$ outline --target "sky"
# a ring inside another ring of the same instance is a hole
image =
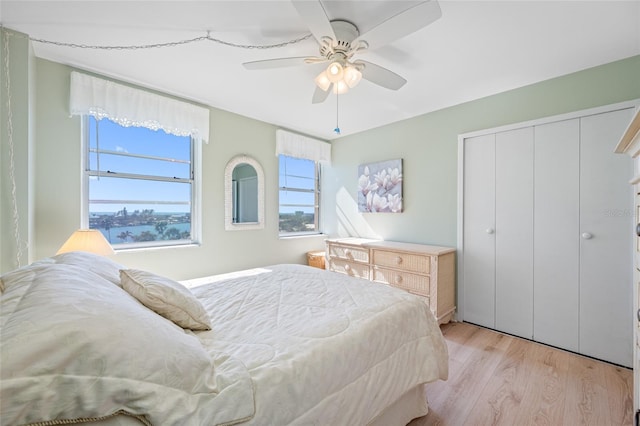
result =
[[[175,161],[152,160],[128,156],[116,155],[101,152],[99,156],[95,153],[90,153],[89,163],[92,170],[100,170],[100,177],[92,177],[90,183],[90,200],[119,200],[114,203],[91,203],[89,212],[117,212],[126,207],[130,213],[136,210],[153,209],[157,212],[190,212],[190,184],[177,182],[155,182],[136,179],[111,178],[119,173],[147,174],[172,178],[189,178],[190,163],[190,138],[170,135],[161,130],[156,131],[138,127],[123,127],[106,119],[98,121],[100,139],[96,141],[96,119],[89,116],[89,128],[90,148],[95,148],[98,144],[101,151],[112,151],[134,155],[147,155]],[[288,157],[279,164],[280,186],[299,187],[313,189],[314,179],[305,179],[300,176],[314,176],[314,161]],[[281,204],[314,204],[314,194],[280,190]],[[313,207],[282,207],[281,212],[290,213],[300,210],[310,213],[314,211]],[[177,201],[184,204],[155,204],[152,202]]]
[[[90,200],[116,200],[121,201],[113,204],[91,203],[90,212],[115,212],[121,210],[126,206],[128,211],[151,209],[160,212],[189,212],[190,184],[173,182],[154,182],[132,179],[110,178],[111,172],[122,173],[148,174],[172,178],[189,178],[190,138],[170,135],[161,130],[156,131],[138,127],[123,127],[106,119],[99,120],[99,140],[96,140],[96,120],[90,116],[89,123],[90,148],[95,148],[98,144],[101,151],[113,151],[132,154],[153,156],[177,161],[161,161],[101,153],[91,153],[89,159],[90,169],[105,172],[99,177],[92,177],[90,184]],[[181,205],[163,204],[155,204],[151,202],[160,202],[170,200],[186,203]],[[146,201],[150,203],[137,203]]]
[[[279,162],[279,187],[295,187],[307,189],[314,189],[315,181],[315,165],[313,161],[289,157],[281,158]],[[283,206],[279,209],[281,213],[291,213],[302,210],[306,213],[314,213],[314,207],[315,197],[314,193],[303,193],[292,191],[287,191],[279,190],[280,204],[302,204],[309,205],[312,207],[289,206]]]

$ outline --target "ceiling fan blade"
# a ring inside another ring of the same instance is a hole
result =
[[[322,57],[308,57],[306,58],[305,59],[305,63],[310,64],[314,64],[328,62],[329,60],[328,58]]]
[[[393,42],[429,25],[441,17],[442,13],[437,0],[430,0],[418,4],[389,18],[370,30],[356,38],[351,45],[363,40],[368,44],[370,49],[374,49]]]
[[[388,89],[397,90],[401,88],[408,81],[396,73],[395,73],[383,67],[366,61],[359,60],[354,63],[364,65],[364,67],[361,71],[363,78],[372,82],[373,83]]]
[[[320,88],[316,86],[315,91],[312,98],[312,103],[315,104],[324,102],[333,88],[333,84],[332,83],[328,89],[328,90],[324,91]]]
[[[318,43],[321,43],[322,37],[331,37],[334,41],[336,38],[334,31],[327,14],[320,0],[292,0],[293,5],[306,24]]]
[[[310,57],[290,57],[286,58],[282,58],[262,60],[247,62],[242,64],[246,69],[251,70],[266,69],[287,67],[294,66],[303,65],[307,63],[306,61]]]

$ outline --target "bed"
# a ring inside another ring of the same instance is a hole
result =
[[[276,265],[177,283],[147,271],[128,269],[108,258],[75,251],[42,260],[1,276],[0,424],[67,424],[88,422],[104,425],[377,425],[401,425],[428,412],[424,384],[448,377],[447,347],[433,315],[421,299],[394,288],[303,265]]]

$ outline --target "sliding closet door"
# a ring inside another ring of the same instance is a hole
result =
[[[495,216],[495,242],[496,286],[495,329],[529,339],[533,337],[533,154],[533,127],[527,127],[515,130],[497,133],[495,137]]]
[[[581,175],[580,202],[581,206],[580,227],[581,238],[580,281],[580,353],[627,366],[632,366],[632,240],[633,232],[632,189],[628,182],[632,176],[632,163],[630,158],[612,153],[616,144],[632,116],[632,109],[627,109],[581,118]]]
[[[469,138],[464,141],[464,236],[463,254],[464,262],[463,270],[464,276],[464,299],[465,321],[493,328],[495,327],[495,193],[495,135],[491,135]]]
[[[535,126],[534,235],[534,340],[574,351],[579,351],[578,340],[579,321],[578,314],[579,290],[579,196],[580,192],[579,149],[580,140],[579,127],[579,119],[575,119]]]

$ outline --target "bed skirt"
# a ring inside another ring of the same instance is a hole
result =
[[[420,385],[407,392],[398,400],[373,419],[367,426],[400,426],[408,424],[413,419],[424,416],[428,413],[428,407],[426,395],[426,385]],[[135,417],[124,415],[119,415],[102,421],[94,422],[82,422],[77,424],[104,426],[140,426],[145,424]]]

